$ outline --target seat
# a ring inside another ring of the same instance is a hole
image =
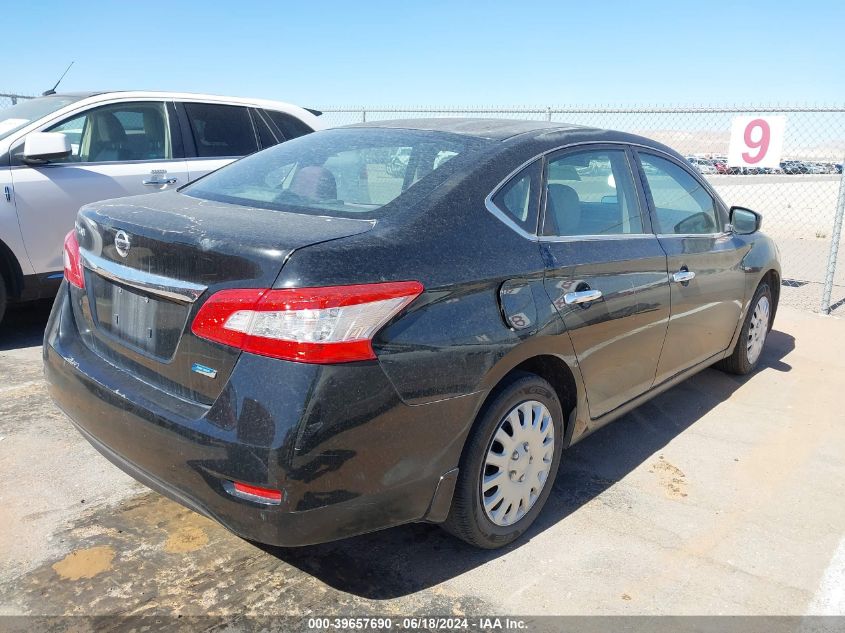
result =
[[[165,130],[163,118],[160,112],[152,109],[145,109],[143,112],[143,122],[146,141],[146,158],[151,159],[165,159]]]
[[[101,112],[94,115],[92,129],[92,139],[89,154],[89,161],[117,161],[130,159],[130,153],[126,146],[126,133],[120,122],[112,112]]]
[[[547,189],[547,220],[552,219],[552,233],[563,236],[580,234],[579,230],[582,213],[581,203],[577,193],[573,188],[566,185],[556,184],[548,184]]]
[[[317,201],[337,200],[337,184],[332,172],[322,166],[307,166],[302,168],[294,174],[288,190],[297,195]]]

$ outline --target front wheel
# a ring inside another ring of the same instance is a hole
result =
[[[466,445],[462,458],[452,506],[444,528],[456,536],[475,546],[490,549],[501,547],[517,539],[537,518],[549,495],[559,466],[563,439],[563,413],[558,397],[548,382],[533,374],[520,373],[497,393],[481,412]]]
[[[742,375],[748,374],[754,370],[759,362],[770,327],[773,302],[770,288],[766,282],[762,282],[758,287],[748,311],[738,340],[732,354],[718,363],[717,367],[727,372]]]

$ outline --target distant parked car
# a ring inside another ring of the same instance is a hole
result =
[[[8,301],[23,301],[55,295],[62,277],[62,242],[81,205],[98,200],[176,188],[247,154],[323,127],[315,112],[281,102],[184,93],[131,91],[59,94],[23,101],[0,112],[0,180],[7,208],[0,215],[0,322]]]
[[[711,161],[702,158],[694,157],[687,157],[687,161],[697,169],[701,174],[708,175],[714,175],[718,173],[716,168]]]
[[[713,164],[718,174],[722,174],[723,175],[731,173],[726,159],[714,159]]]
[[[794,160],[780,162],[780,167],[783,173],[788,174],[805,174],[810,173],[806,164],[800,161]]]

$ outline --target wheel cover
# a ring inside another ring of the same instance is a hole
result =
[[[554,455],[554,426],[550,412],[544,404],[533,400],[518,404],[505,415],[498,425],[488,448],[481,474],[480,487],[480,499],[486,515],[497,526],[510,526],[523,518],[536,502],[547,483]]]
[[[758,301],[754,309],[750,322],[746,341],[747,359],[750,364],[754,364],[759,358],[765,342],[768,330],[770,314],[770,303],[768,297],[762,296]]]

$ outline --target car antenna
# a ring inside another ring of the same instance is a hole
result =
[[[46,91],[42,93],[42,96],[48,96],[56,94],[56,89],[59,85],[62,80],[67,73],[75,62],[72,61],[61,76],[53,87],[53,88]]]

